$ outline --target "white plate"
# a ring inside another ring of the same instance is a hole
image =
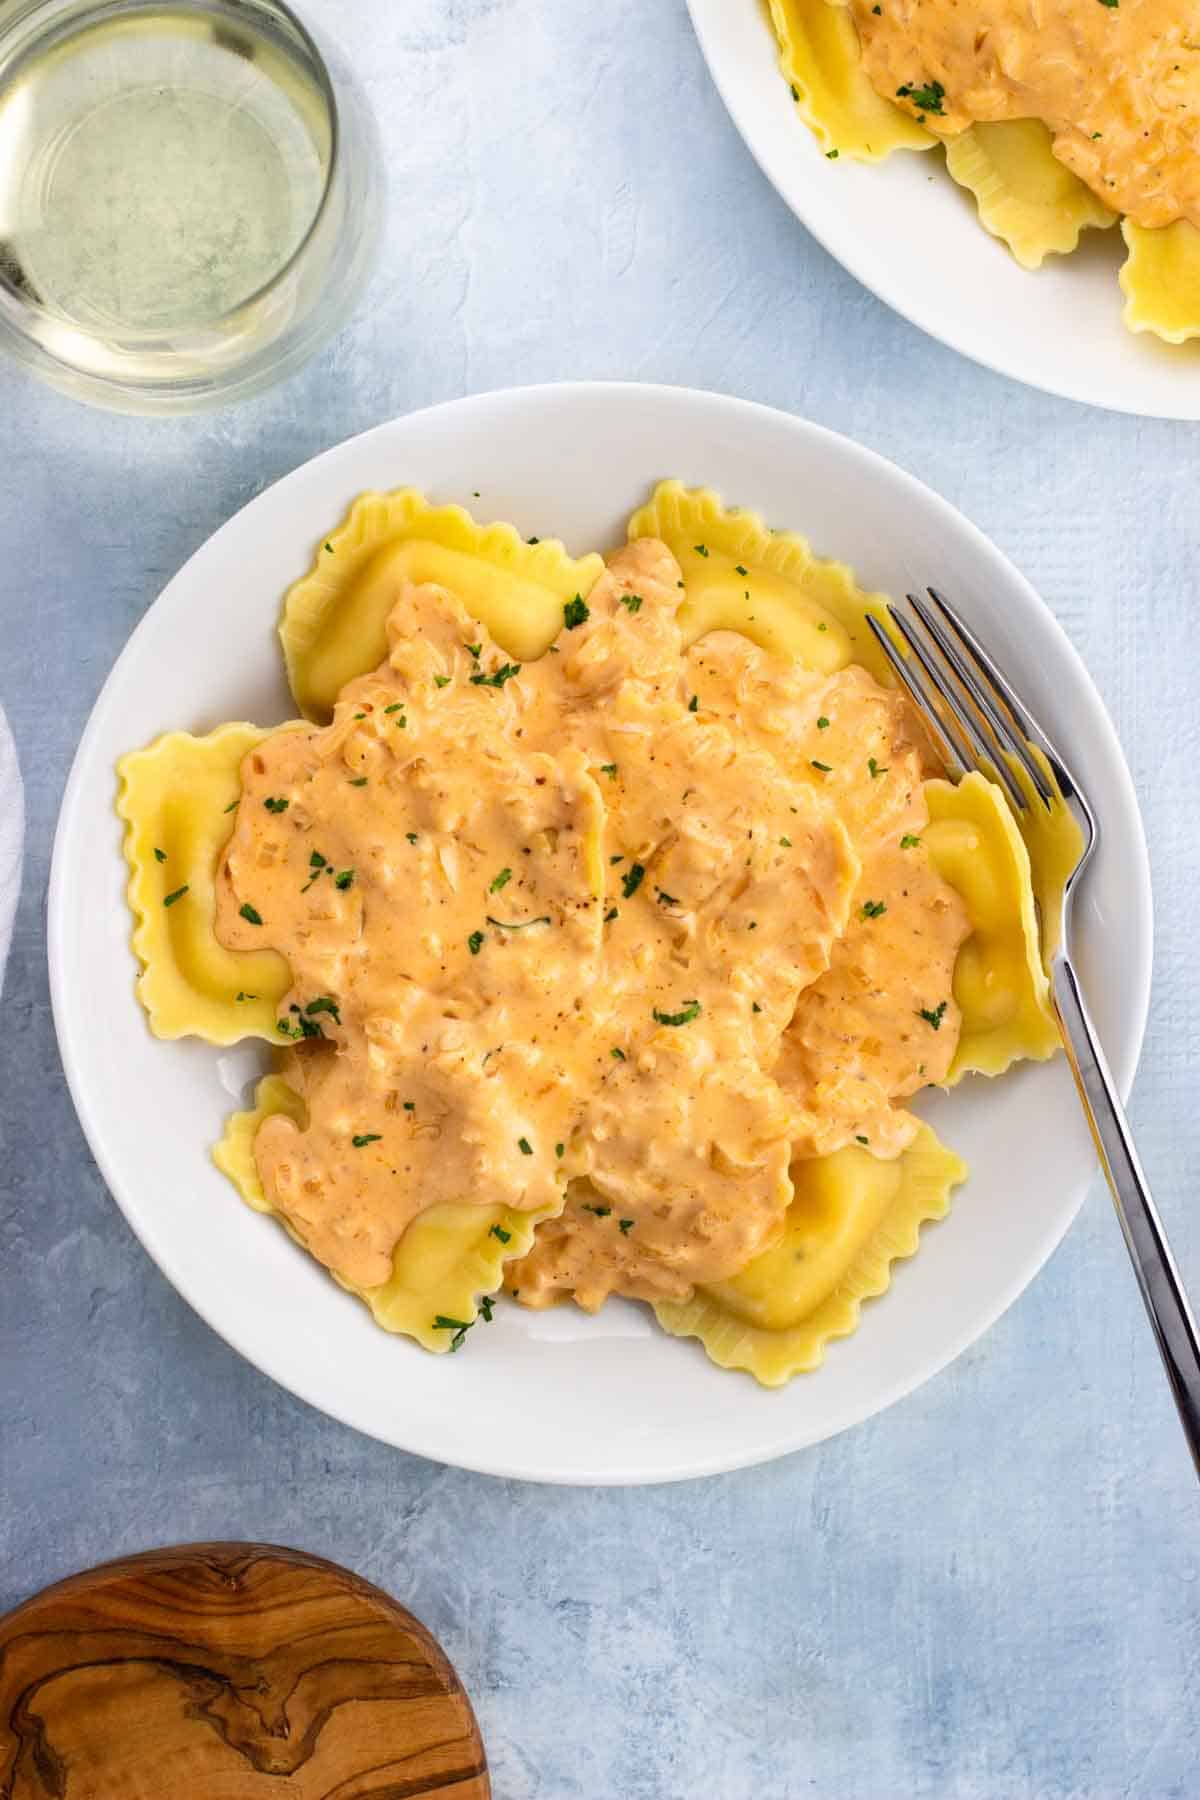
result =
[[[1151,904],[1145,847],[1130,778],[1104,709],[1076,655],[1044,605],[1000,553],[944,501],[886,461],[840,437],[781,413],[705,393],[640,386],[579,384],[521,390],[461,400],[381,427],[320,456],[253,501],[192,557],[147,614],[111,674],[85,732],[66,791],[55,848],[48,915],[52,995],[62,1057],[83,1126],[114,1197],[159,1267],[216,1331],[265,1372],[312,1403],[365,1432],[431,1458],[504,1475],[578,1483],[627,1483],[688,1477],[761,1461],[824,1438],[888,1405],[949,1362],[1012,1303],[1068,1228],[1095,1166],[1063,1059],[991,1083],[968,1082],[929,1114],[975,1169],[947,1224],[926,1229],[924,1246],[850,1340],[832,1346],[824,1370],[773,1393],[708,1363],[698,1345],[662,1336],[639,1306],[613,1302],[594,1320],[569,1307],[538,1315],[504,1304],[458,1356],[436,1358],[387,1335],[268,1219],[248,1211],[207,1156],[260,1053],[154,1041],[136,1004],[113,769],[120,754],[172,726],[206,731],[224,719],[280,720],[291,715],[274,630],[282,590],[308,566],[314,544],[362,489],[411,483],[542,536],[561,534],[575,553],[620,542],[626,517],[662,475],[711,485],[778,524],[806,530],[822,552],[849,559],[867,585],[895,591],[936,580],[988,637],[1077,762],[1098,803],[1105,833],[1081,911],[1084,966],[1104,1040],[1122,1085],[1131,1082],[1149,1001]]]
[[[765,174],[804,225],[846,269],[893,309],[946,344],[990,368],[1055,394],[1118,410],[1156,417],[1200,419],[1200,344],[1170,347],[1149,334],[1133,335],[1123,326],[1117,272],[1126,250],[1119,229],[1086,232],[1075,255],[1049,258],[1040,271],[1025,271],[977,221],[973,198],[953,182],[937,153],[897,153],[879,166],[826,158],[797,112],[779,68],[776,43],[765,7],[756,0],[688,0],[694,26],[711,74],[740,133]]]

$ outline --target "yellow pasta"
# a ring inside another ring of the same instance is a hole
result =
[[[849,9],[825,0],[770,0],[770,12],[779,42],[781,66],[802,119],[813,130],[824,152],[876,163],[898,149],[927,150],[937,141],[909,115],[878,94],[863,71],[857,34]]]
[[[136,920],[132,943],[142,969],[136,988],[154,1034],[164,1039],[193,1034],[222,1046],[250,1036],[276,1040],[276,1006],[291,984],[287,962],[273,951],[233,952],[221,947],[214,934],[216,870],[232,827],[232,812],[241,794],[240,766],[244,755],[271,734],[251,724],[230,723],[203,738],[172,732],[120,760],[117,811],[127,825],[124,848],[130,871],[128,898]]]
[[[897,1160],[882,1161],[854,1145],[826,1157],[793,1165],[794,1194],[779,1242],[730,1280],[699,1290],[689,1302],[659,1302],[654,1309],[660,1325],[672,1335],[698,1337],[709,1357],[723,1368],[746,1370],[767,1387],[781,1386],[796,1374],[819,1367],[829,1341],[855,1331],[864,1299],[881,1295],[890,1284],[892,1263],[917,1251],[921,1224],[946,1214],[952,1188],[966,1179],[966,1166],[923,1124],[910,1146]]]
[[[1028,269],[1038,268],[1048,254],[1069,254],[1076,249],[1082,231],[1088,227],[1107,228],[1117,223],[1117,215],[1104,205],[1090,188],[1053,155],[1051,133],[1039,119],[978,123],[946,142],[946,166],[954,179],[974,194],[981,223],[990,233],[1004,241],[1018,262]]]
[[[509,524],[478,525],[461,506],[433,506],[414,488],[360,495],[339,527],[320,543],[311,572],[288,591],[279,630],[289,681],[298,705],[307,716],[324,722],[331,716],[335,698],[345,682],[378,666],[387,654],[385,622],[403,582],[435,582],[453,590],[508,654],[523,662],[542,655],[562,625],[564,603],[587,592],[603,570],[603,559],[595,554],[572,560],[557,539],[527,544]]]
[[[966,1168],[922,1123],[907,1150],[890,1162],[857,1145],[791,1166],[794,1188],[781,1240],[731,1279],[697,1288],[691,1301],[656,1303],[659,1322],[674,1335],[699,1337],[712,1360],[775,1386],[823,1361],[827,1341],[855,1330],[863,1299],[887,1289],[892,1261],[916,1251],[922,1221],[942,1216]],[[288,594],[280,633],[294,692],[309,715],[324,717],[343,683],[385,660],[387,615],[403,581],[433,581],[455,592],[513,658],[530,661],[587,618],[564,621],[564,605],[588,593],[605,566],[597,555],[571,560],[558,542],[526,545],[509,525],[479,526],[458,507],[432,507],[413,490],[362,496],[320,550],[313,571]],[[215,938],[215,882],[242,790],[241,764],[271,733],[237,722],[202,738],[173,733],[122,759],[119,810],[125,822],[141,999],[158,1036],[193,1033],[221,1045],[252,1035],[278,1045],[277,1012],[292,983],[287,962],[273,951],[227,952]],[[1046,1058],[1059,1046],[1038,933],[1039,908],[1052,942],[1065,879],[1078,854],[1078,832],[1065,808],[1032,803],[1017,821],[998,787],[975,774],[958,783],[926,782],[929,822],[920,835],[940,876],[962,895],[973,927],[954,964],[953,994],[964,1018],[949,1083],[972,1071],[998,1075],[1018,1057]],[[846,565],[817,557],[803,536],[769,530],[756,514],[726,507],[715,493],[664,480],[627,524],[628,539],[662,538],[681,564],[680,618],[688,644],[714,630],[739,631],[768,651],[824,675],[857,663],[891,688],[895,684],[866,619],[886,620],[886,596],[863,591]],[[385,1227],[368,1280],[393,1265],[389,1279],[368,1289],[335,1277],[366,1304],[379,1325],[440,1353],[457,1347],[502,1284],[505,1266],[532,1251],[536,1225],[562,1211],[563,1199],[532,1213],[469,1200],[457,1179],[391,1243],[400,1221]],[[306,1102],[278,1072],[260,1082],[253,1107],[231,1116],[213,1158],[252,1208],[273,1214],[303,1244],[293,1225],[266,1199],[253,1149],[262,1120],[281,1111],[307,1126]],[[599,823],[621,796],[596,778],[594,831],[586,844],[593,899],[615,881]],[[247,789],[275,795],[269,757],[247,762]],[[656,544],[643,549],[666,565],[666,611],[674,605],[676,570]],[[906,805],[914,802],[917,760],[911,751]],[[796,1148],[785,1121],[779,1168]],[[415,739],[418,714],[394,727]],[[775,11],[800,16],[812,8],[778,4]],[[819,0],[821,9],[849,25],[849,16]],[[615,781],[616,761],[598,767]],[[318,1214],[303,1228],[319,1236]]]
[[[410,1336],[435,1354],[451,1350],[460,1331],[473,1325],[480,1315],[480,1300],[501,1288],[504,1264],[530,1250],[535,1226],[548,1215],[546,1211],[521,1213],[505,1207],[467,1204],[433,1206],[412,1222],[395,1248],[391,1279],[367,1290],[346,1282],[339,1283],[366,1303],[377,1323],[390,1332]],[[278,1217],[297,1242],[304,1242],[289,1222],[273,1210],[262,1188],[254,1156],[254,1140],[264,1118],[283,1111],[303,1126],[306,1112],[303,1100],[280,1075],[269,1075],[257,1085],[254,1108],[231,1115],[212,1158],[252,1209]]]
[[[1147,229],[1127,219],[1121,223],[1129,254],[1118,276],[1126,298],[1123,315],[1126,324],[1133,332],[1150,332],[1175,346],[1200,335],[1200,231],[1185,218],[1158,229]]]
[[[858,587],[847,565],[815,556],[806,538],[791,532],[773,532],[752,512],[728,507],[709,489],[688,490],[676,480],[659,483],[650,502],[634,513],[627,527],[628,538],[659,537],[668,544],[681,565],[686,591],[678,614],[687,644],[715,629],[737,630],[770,652],[826,675],[856,661],[887,685],[894,685],[887,665],[864,621],[867,613],[886,618],[886,596],[869,594]]]
[[[954,974],[954,997],[963,1014],[960,1040],[950,1075],[950,1085],[971,1071],[996,1076],[1021,1057],[1045,1061],[1059,1046],[1061,1040],[1049,999],[1039,940],[1028,851],[1002,790],[979,774],[971,774],[956,785],[932,780],[924,786],[931,819],[922,837],[939,874],[963,896],[974,929],[959,951]]]
[[[1188,44],[1147,19],[1139,46],[1113,49],[1122,78],[1123,110],[1111,103],[1112,71],[1096,61],[1098,45],[1068,14],[1047,20],[1033,13],[1010,21],[1012,58],[995,60],[991,31],[976,31],[950,7],[941,9],[945,64],[929,61],[928,38],[937,51],[936,23],[911,12],[875,20],[846,0],[767,0],[783,71],[800,114],[826,154],[877,163],[898,148],[926,149],[941,140],[951,177],[974,195],[981,224],[1028,270],[1040,267],[1048,255],[1071,255],[1086,229],[1108,229],[1120,219],[1129,254],[1120,274],[1126,326],[1177,346],[1200,335],[1200,232],[1187,201],[1195,186],[1177,172],[1188,154],[1186,76],[1178,57]],[[920,89],[907,69],[937,63],[943,77]],[[1172,223],[1152,228],[1134,220],[1149,217],[1183,213]],[[1128,157],[1104,155],[1119,137],[1129,142]],[[894,79],[910,105],[902,110],[892,99]],[[1029,57],[1030,43],[1045,51],[1040,65]],[[1062,112],[1073,80],[1079,97]],[[1054,153],[1057,132],[1065,161]]]

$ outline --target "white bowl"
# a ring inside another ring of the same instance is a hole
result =
[[[881,165],[865,165],[843,157],[829,162],[799,116],[779,68],[776,42],[765,7],[754,0],[688,0],[694,27],[711,73],[741,136],[770,181],[802,223],[846,269],[894,310],[944,343],[994,370],[1055,394],[1112,409],[1156,417],[1200,419],[1200,343],[1169,347],[1151,334],[1131,334],[1122,323],[1123,296],[1116,278],[1126,247],[1118,229],[1086,232],[1075,255],[1049,258],[1039,271],[1026,271],[977,221],[973,198],[954,183],[937,154],[896,153]]]
[[[570,1306],[539,1315],[505,1304],[458,1356],[435,1358],[386,1333],[269,1219],[248,1211],[207,1154],[263,1052],[152,1039],[136,999],[113,764],[123,752],[174,726],[203,731],[230,717],[270,723],[291,716],[274,631],[281,594],[359,491],[410,483],[541,536],[562,535],[575,553],[620,542],[626,517],[663,475],[715,486],[727,498],[810,535],[819,551],[849,560],[867,585],[897,591],[935,581],[983,632],[1077,765],[1097,803],[1104,834],[1080,907],[1081,962],[1101,1032],[1121,1085],[1131,1082],[1148,1006],[1152,908],[1144,840],[1128,771],[1099,697],[1062,631],[1024,579],[976,529],[917,480],[848,440],[782,413],[706,393],[643,386],[579,384],[519,390],[460,400],[380,427],[315,459],[254,500],[196,553],[148,612],[110,675],[81,742],[62,805],[49,896],[49,948],[54,1011],[64,1066],[86,1135],[112,1192],[157,1265],[217,1332],[266,1373],[326,1412],[410,1452],[496,1474],[574,1483],[628,1483],[683,1478],[754,1463],[817,1441],[880,1410],[940,1369],[990,1325],[1025,1287],[1068,1227],[1096,1165],[1064,1061],[1022,1068],[995,1084],[973,1079],[927,1110],[974,1170],[947,1223],[926,1229],[920,1255],[897,1270],[891,1293],[867,1305],[857,1334],[831,1346],[825,1368],[776,1392],[710,1365],[698,1345],[661,1335],[644,1309],[619,1301],[591,1320]]]

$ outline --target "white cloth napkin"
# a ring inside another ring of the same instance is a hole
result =
[[[14,742],[2,709],[0,709],[0,989],[3,985],[4,969],[11,939],[12,927],[20,885],[24,828],[24,806],[23,791]]]

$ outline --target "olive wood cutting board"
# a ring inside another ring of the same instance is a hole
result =
[[[342,1568],[306,1554],[266,1545],[213,1543],[159,1550],[107,1564],[52,1586],[0,1620],[0,1800],[365,1800],[488,1800],[491,1792],[482,1742],[469,1700],[451,1665],[425,1627],[384,1593]]]

